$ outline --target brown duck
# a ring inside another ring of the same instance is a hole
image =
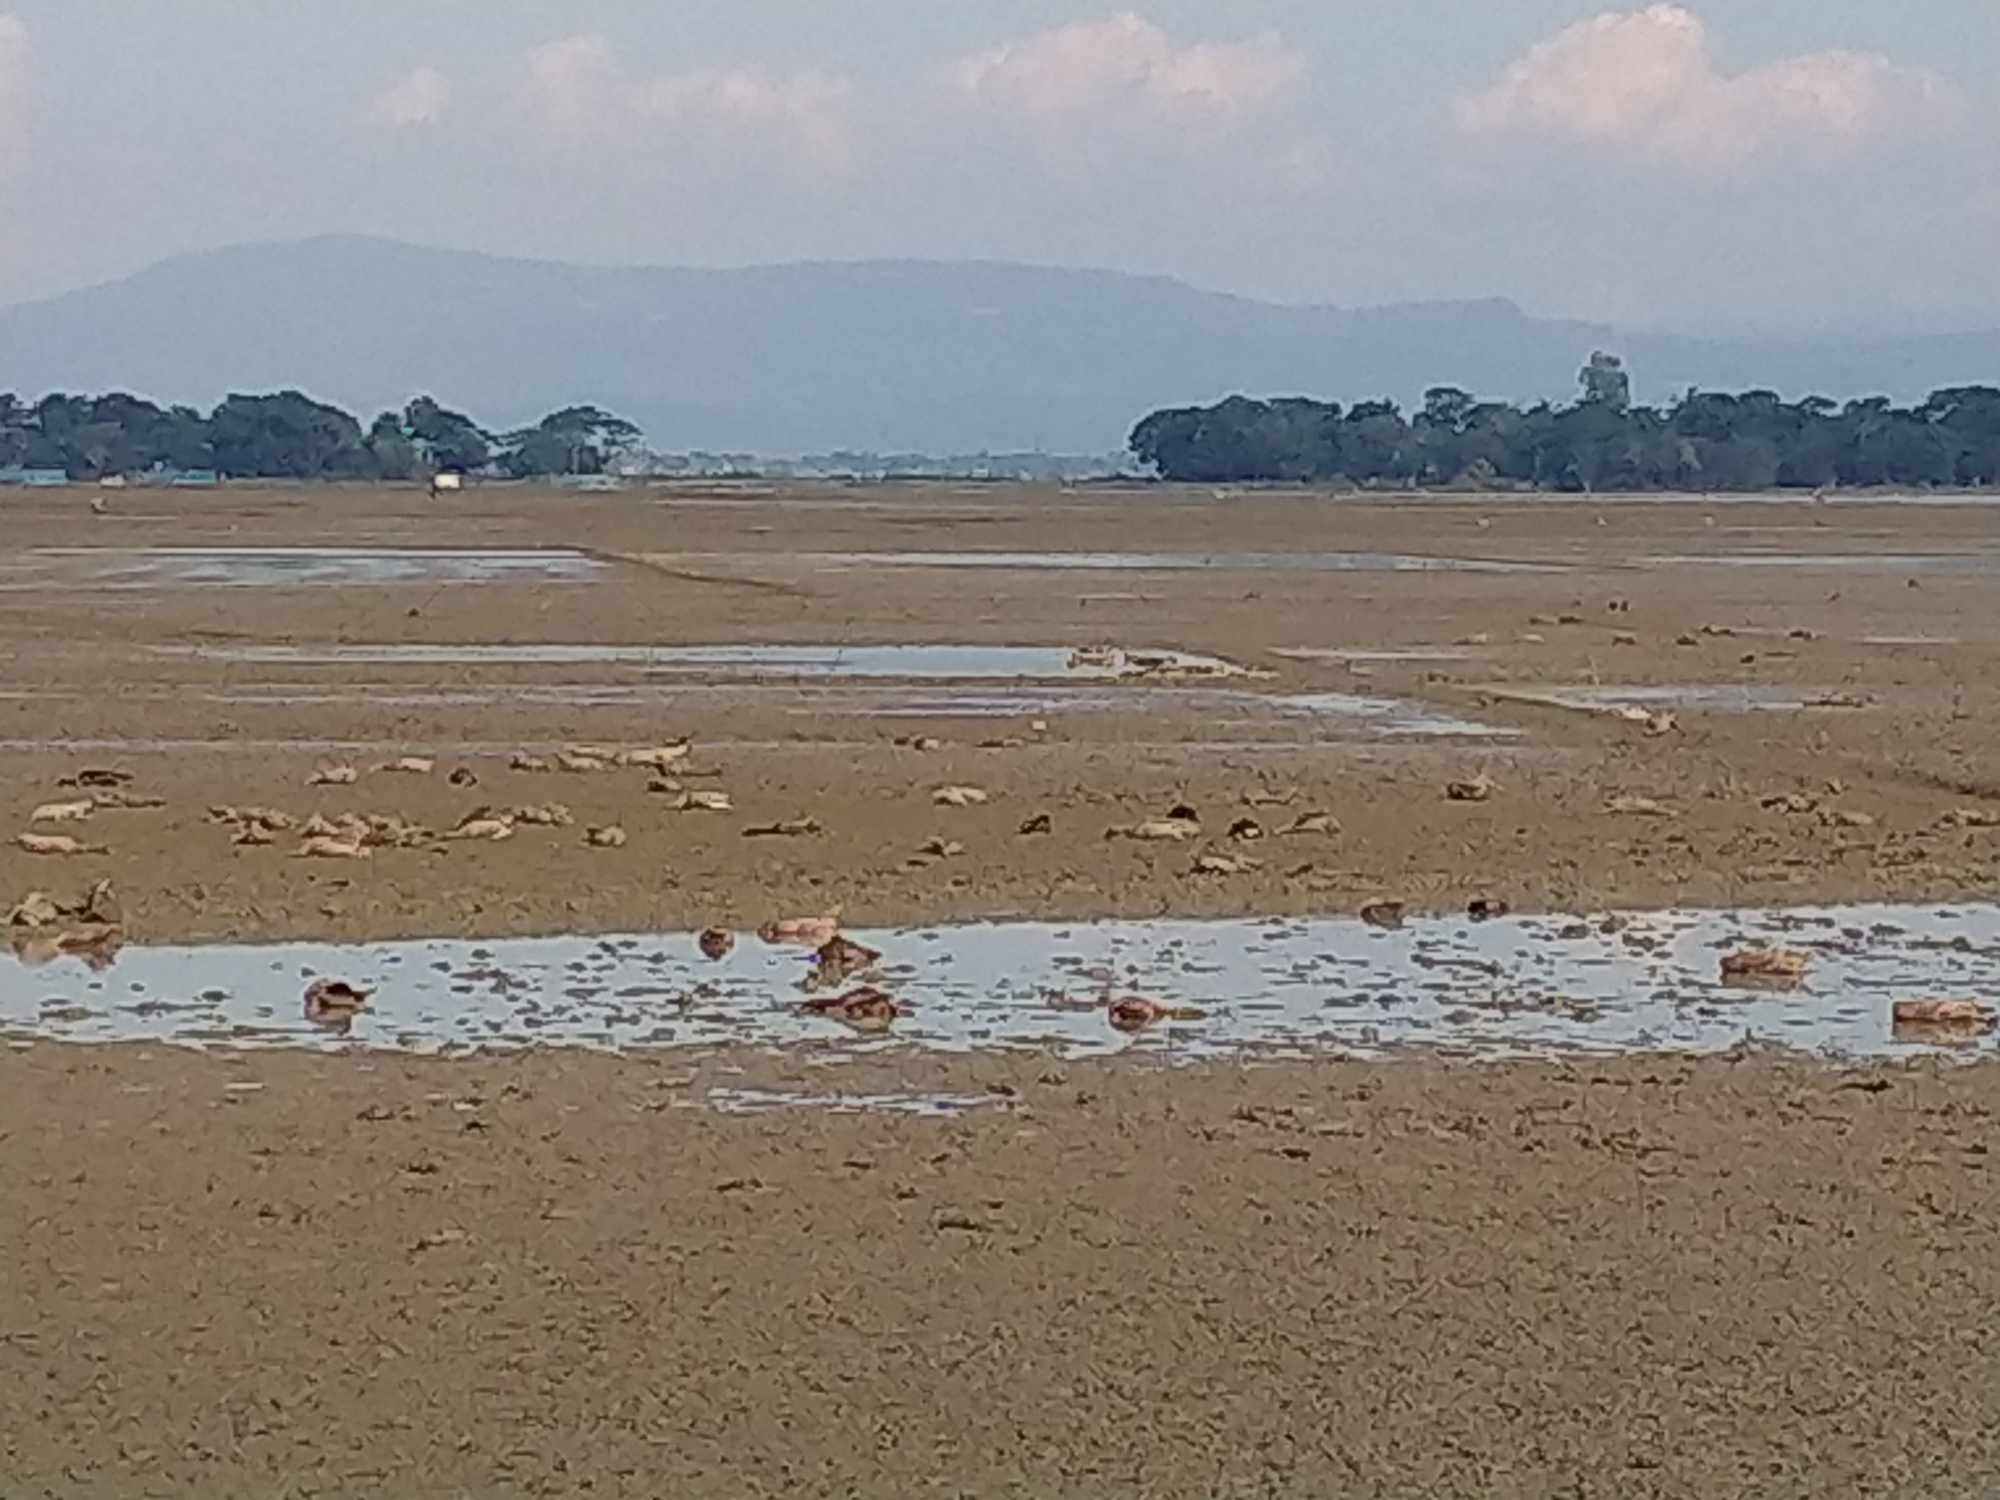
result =
[[[814,966],[806,981],[806,989],[811,990],[835,986],[868,969],[882,957],[880,952],[836,934],[818,947],[813,954]]]
[[[356,1014],[367,1006],[372,991],[357,987],[343,980],[321,978],[313,981],[304,992],[303,1008],[306,1019],[317,1024],[344,1028],[351,1024]]]
[[[893,1021],[906,1013],[896,1000],[885,992],[872,987],[863,986],[843,995],[808,999],[802,1006],[803,1013],[823,1016],[839,1021],[859,1031],[878,1032],[887,1030]]]
[[[1107,1007],[1108,1018],[1115,1029],[1128,1034],[1137,1034],[1165,1021],[1204,1019],[1205,1012],[1191,1007],[1171,1007],[1140,997],[1126,997],[1111,1000]]]

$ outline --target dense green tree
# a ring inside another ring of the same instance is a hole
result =
[[[1619,357],[1595,350],[1579,374],[1583,405],[1600,405],[1621,413],[1630,407],[1631,400],[1630,378]]]
[[[470,472],[483,468],[492,456],[493,446],[491,437],[467,416],[444,407],[427,394],[411,401],[404,412],[404,429],[433,467],[439,471]]]
[[[415,478],[423,470],[425,459],[417,441],[406,429],[402,414],[392,411],[385,411],[378,414],[370,426],[365,441],[365,446],[370,457],[373,476],[385,479],[400,480]]]
[[[294,391],[230,395],[207,416],[187,406],[162,406],[126,392],[91,397],[55,391],[28,405],[13,393],[0,393],[0,467],[60,468],[81,479],[214,468],[238,477],[415,479],[439,470],[598,473],[638,446],[641,435],[633,424],[594,405],[566,407],[511,440],[504,453],[472,419],[421,396],[401,412],[380,412],[364,434],[349,414]],[[524,459],[525,440],[532,439],[535,451]]]
[[[209,419],[210,441],[217,467],[229,475],[304,478],[344,477],[367,473],[368,460],[359,426],[353,417],[335,407],[319,403],[292,389],[271,395],[232,394],[219,404]]]
[[[1370,401],[1348,408],[1296,398],[1264,403],[1237,396],[1208,407],[1155,412],[1134,428],[1132,452],[1166,477],[1211,482],[1297,479],[1364,484],[1513,485],[1579,492],[1703,488],[1744,491],[1843,486],[2000,485],[2000,386],[1971,385],[1941,389],[1915,408],[1898,408],[1886,397],[1870,397],[1839,405],[1816,394],[1791,403],[1769,389],[1727,393],[1690,389],[1665,410],[1630,403],[1630,376],[1616,356],[1597,351],[1579,373],[1580,399],[1566,407],[1481,401],[1456,386],[1432,386],[1415,416],[1406,422],[1392,402]]]
[[[508,435],[503,441],[502,467],[516,477],[569,474],[603,474],[616,460],[634,449],[642,435],[634,424],[593,405],[577,405],[551,413],[534,426]]]

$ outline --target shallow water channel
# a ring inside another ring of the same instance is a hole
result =
[[[1076,1057],[1136,1050],[1183,1058],[1384,1054],[1418,1046],[1475,1056],[1722,1050],[1749,1038],[1796,1050],[1872,1058],[1923,1049],[1890,1027],[1895,999],[2000,997],[2000,907],[1857,906],[1752,912],[1682,911],[1609,918],[1412,918],[1402,930],[1379,930],[1352,918],[1213,921],[1006,922],[851,933],[885,955],[873,971],[848,982],[877,984],[909,1009],[886,1036],[864,1036],[800,1009],[812,954],[745,934],[720,962],[703,957],[692,933],[474,941],[126,947],[93,968],[78,956],[0,955],[0,1031],[13,1038],[238,1047],[367,1047],[428,1053],[531,1046],[637,1049],[832,1044],[836,1050],[909,1047],[946,1053],[1030,1049]],[[1812,968],[1797,990],[1730,989],[1718,978],[1721,953],[1771,943],[1809,952]],[[338,977],[377,992],[346,1032],[307,1021],[301,994],[314,977]],[[1131,1037],[1112,1028],[1102,1001],[1108,992],[1201,1011]],[[1956,1051],[1990,1054],[1990,1036]]]
[[[1163,671],[1190,672],[1218,677],[1243,676],[1245,669],[1212,656],[1170,649],[1078,651],[1066,647],[927,643],[895,644],[734,644],[686,646],[585,643],[507,644],[328,644],[318,645],[251,644],[151,647],[156,654],[248,663],[302,665],[632,665],[655,673],[762,678],[1115,681]]]
[[[183,587],[255,587],[437,585],[517,582],[584,583],[596,581],[606,570],[603,563],[582,552],[565,548],[492,549],[300,546],[292,547],[39,548],[23,553],[0,565],[0,591],[38,590],[55,586],[119,590]]]

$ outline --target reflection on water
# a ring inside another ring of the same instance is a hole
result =
[[[1606,711],[1621,708],[1673,708],[1730,713],[1801,711],[1819,704],[1847,706],[1848,700],[1813,690],[1754,684],[1678,684],[1674,685],[1627,685],[1527,690],[1493,686],[1481,690],[1508,701],[1578,709]]]
[[[1168,649],[1080,651],[1065,647],[939,644],[842,645],[735,644],[700,646],[657,646],[594,644],[471,644],[449,645],[389,643],[381,644],[155,646],[155,653],[234,662],[306,665],[371,664],[439,665],[596,664],[640,666],[661,673],[735,674],[756,677],[1115,680],[1163,672],[1186,672],[1218,676],[1242,675],[1243,669],[1215,657]]]
[[[888,568],[997,569],[1044,571],[1205,571],[1544,573],[1567,572],[1567,564],[1377,552],[1253,552],[1169,553],[1047,551],[897,551],[786,554],[794,561],[823,569]],[[759,561],[761,554],[701,554],[708,560]]]
[[[1347,919],[988,924],[854,933],[887,956],[868,980],[893,993],[909,1012],[887,1037],[861,1037],[798,1010],[809,955],[747,937],[719,964],[702,958],[692,934],[487,941],[436,940],[357,945],[127,947],[100,973],[71,958],[36,967],[0,958],[0,1028],[13,1035],[96,1042],[147,1040],[205,1046],[373,1047],[427,1052],[550,1044],[606,1049],[832,1044],[837,1048],[912,1047],[943,1052],[1036,1049],[1074,1057],[1145,1048],[1184,1057],[1309,1055],[1331,1050],[1370,1056],[1417,1044],[1487,1057],[1553,1052],[1716,1051],[1753,1036],[1789,1048],[1874,1057],[1912,1050],[1888,1025],[1893,1000],[2000,995],[2000,908],[1859,906],[1755,912],[1671,912],[1608,920],[1421,918],[1390,932]],[[1812,954],[1806,985],[1788,993],[1734,989],[1719,984],[1719,954],[1742,945],[1776,943]],[[299,997],[310,978],[335,975],[377,992],[345,1036],[304,1020]],[[1101,1000],[1107,990],[1202,1012],[1131,1038],[1110,1027]]]
[[[1979,575],[2000,571],[2000,554],[1819,554],[1753,551],[1723,554],[1660,554],[1645,559],[1651,565],[1672,567],[1707,566],[1746,569],[1764,568],[1819,569],[1846,571],[1909,572],[1954,575]]]
[[[38,548],[14,559],[0,575],[0,590],[18,591],[56,587],[90,588],[364,586],[522,582],[592,583],[604,572],[602,563],[571,549],[476,549],[313,547],[150,547],[146,548]]]
[[[441,709],[495,706],[712,712],[732,704],[775,705],[790,716],[818,720],[834,714],[877,719],[1011,719],[1035,716],[1180,716],[1197,710],[1204,733],[1266,732],[1294,723],[1307,740],[1336,741],[1435,738],[1514,739],[1519,733],[1404,699],[1337,693],[1275,694],[1202,687],[1170,688],[1051,686],[1007,689],[819,688],[777,683],[749,684],[664,683],[518,683],[442,688],[385,683],[245,684],[223,690],[192,688],[121,692],[127,702],[137,699],[236,706],[366,706]],[[182,739],[15,739],[0,740],[0,750],[367,749],[393,744],[459,754],[496,753],[535,746],[527,741],[359,741],[318,738],[198,740]],[[90,694],[0,688],[0,701],[76,700]],[[740,741],[712,741],[711,745],[741,748]]]

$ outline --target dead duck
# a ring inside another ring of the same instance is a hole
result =
[[[98,805],[96,799],[87,797],[70,801],[43,803],[34,808],[29,817],[30,823],[58,823],[82,821],[90,817]]]
[[[108,847],[101,844],[88,844],[66,835],[52,835],[23,832],[16,836],[16,845],[27,854],[42,856],[72,856],[109,853]]]
[[[1190,1007],[1171,1007],[1145,998],[1133,996],[1114,999],[1108,1002],[1107,1015],[1111,1025],[1121,1032],[1129,1034],[1141,1032],[1166,1021],[1203,1019],[1206,1012]]]
[[[1391,900],[1382,900],[1365,904],[1360,909],[1361,920],[1369,926],[1384,930],[1397,930],[1404,926],[1406,910],[1405,902]]]
[[[766,923],[759,927],[758,934],[761,940],[770,944],[800,945],[817,949],[838,935],[841,917],[836,913],[819,916],[781,918]]]
[[[47,892],[31,891],[8,912],[6,920],[10,927],[30,929],[50,928],[67,920],[79,921],[87,927],[118,927],[122,922],[122,909],[109,879],[99,879],[92,884],[81,899],[71,904],[59,904]]]
[[[883,957],[880,952],[840,935],[835,935],[819,946],[813,954],[814,966],[805,983],[809,990],[838,985],[871,967]]]
[[[40,967],[64,956],[76,957],[91,971],[100,972],[112,966],[123,940],[121,930],[112,924],[86,923],[53,930],[16,930],[11,934],[13,954],[23,966]]]
[[[303,1011],[306,1018],[316,1024],[347,1027],[358,1012],[366,1008],[373,991],[355,986],[344,980],[320,978],[308,985],[303,995]]]
[[[59,953],[79,958],[92,971],[101,971],[110,967],[123,943],[122,929],[114,922],[87,921],[81,925],[67,928],[56,934],[54,941]]]
[[[1992,1007],[1967,999],[1897,1001],[1892,1008],[1892,1029],[1897,1038],[1903,1040],[1969,1043],[2000,1028],[2000,1018]]]
[[[624,750],[618,752],[614,758],[616,763],[623,767],[635,767],[662,770],[689,757],[692,751],[691,742],[680,741],[649,748]]]
[[[517,824],[541,827],[568,827],[573,825],[574,817],[569,807],[564,804],[551,802],[546,804],[516,807],[508,816]]]
[[[827,1017],[864,1032],[883,1032],[905,1012],[895,999],[882,990],[865,986],[845,994],[806,1000],[801,1007],[803,1013]]]
[[[435,768],[435,758],[416,755],[406,755],[379,763],[373,768],[375,772],[416,775],[429,775]]]
[[[503,810],[481,807],[466,815],[452,831],[441,836],[448,840],[475,840],[500,841],[513,837],[515,825],[515,814]]]
[[[1142,842],[1185,842],[1201,837],[1200,824],[1186,819],[1172,818],[1144,819],[1136,824],[1113,827],[1106,832],[1106,839],[1126,839]]]
[[[297,858],[342,859],[365,859],[371,857],[372,852],[359,837],[343,837],[336,834],[306,835],[291,856]]]
[[[8,925],[15,928],[38,929],[53,925],[63,918],[65,911],[47,892],[31,891],[15,904],[6,917]]]
[[[1810,963],[1810,955],[1804,952],[1779,948],[1752,948],[1725,955],[1720,962],[1721,979],[1726,983],[1738,985],[1789,988],[1801,983]]]

